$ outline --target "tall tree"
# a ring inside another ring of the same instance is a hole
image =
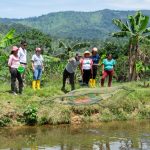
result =
[[[146,42],[150,43],[149,36],[150,31],[150,27],[146,27],[148,26],[149,18],[148,16],[143,15],[141,11],[137,11],[135,15],[131,16],[132,15],[128,16],[128,19],[125,24],[122,20],[118,19],[113,19],[113,23],[121,30],[118,32],[112,33],[112,36],[117,37],[125,37],[129,38],[129,71],[129,75],[128,77],[129,81],[134,80],[136,80],[137,76],[136,67],[136,62],[138,57],[139,51],[139,46],[140,42]]]

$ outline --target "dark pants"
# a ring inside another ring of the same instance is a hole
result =
[[[83,83],[88,85],[91,75],[91,70],[83,70]]]
[[[17,70],[16,68],[11,68],[10,72],[11,74],[11,91],[13,92],[17,92],[16,82],[16,78],[17,79],[19,83],[19,87],[18,85],[19,89],[19,93],[22,93],[23,83],[23,81],[21,75]]]
[[[104,82],[106,77],[109,76],[108,85],[110,87],[111,87],[112,79],[114,72],[113,70],[107,71],[109,70],[105,70],[102,76],[101,83],[102,88],[104,86]]]
[[[93,75],[91,77],[92,79],[96,79],[97,73],[97,66],[93,66]]]
[[[74,73],[70,73],[65,69],[63,73],[63,85],[62,89],[65,89],[66,80],[68,77],[71,85],[71,90],[74,90],[75,89],[74,80]]]

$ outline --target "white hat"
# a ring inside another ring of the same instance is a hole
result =
[[[98,51],[97,47],[94,47],[92,50],[92,51],[97,52]]]

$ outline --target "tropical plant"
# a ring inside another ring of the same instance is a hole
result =
[[[128,37],[129,39],[129,73],[128,77],[129,81],[134,80],[136,80],[137,76],[136,67],[136,62],[138,57],[139,51],[139,46],[140,42],[150,42],[148,33],[150,33],[150,27],[148,28],[149,17],[144,15],[143,15],[141,11],[138,11],[135,15],[131,16],[132,15],[128,16],[128,19],[125,24],[122,20],[118,19],[113,19],[113,22],[121,31],[113,33],[112,32],[112,36],[117,37]]]
[[[5,48],[13,44],[13,42],[14,44],[17,39],[17,37],[14,37],[15,30],[13,29],[11,30],[5,35],[0,34],[0,48]]]
[[[72,56],[73,55],[75,50],[77,51],[77,50],[87,47],[88,47],[91,45],[88,43],[83,42],[85,43],[78,43],[70,45],[69,43],[65,43],[61,41],[59,41],[59,48],[64,48],[65,52],[62,54],[64,55],[68,58]]]

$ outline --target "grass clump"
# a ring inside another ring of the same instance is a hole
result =
[[[71,116],[70,118],[71,112],[71,111],[70,107],[64,105],[58,104],[54,104],[56,105],[52,105],[54,106],[50,108],[52,108],[49,113],[49,117],[48,115],[49,119],[49,123],[52,124],[69,124],[70,122],[70,120]]]

